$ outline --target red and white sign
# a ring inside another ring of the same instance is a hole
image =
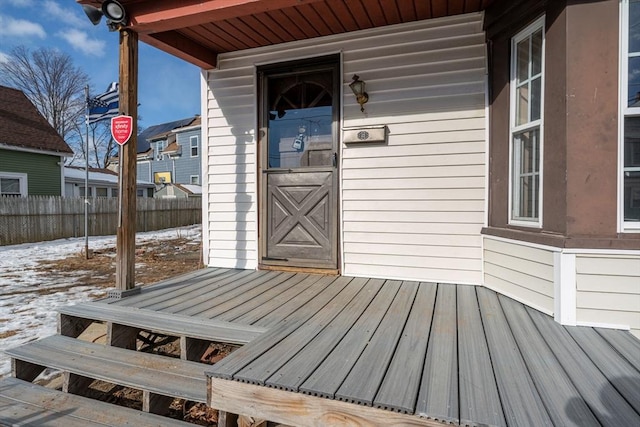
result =
[[[118,144],[122,146],[129,140],[132,135],[133,125],[133,119],[131,116],[122,115],[111,118],[111,133],[113,138]]]

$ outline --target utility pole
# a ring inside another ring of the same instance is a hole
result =
[[[121,297],[139,290],[139,288],[135,288],[135,254],[137,179],[136,175],[137,147],[137,113],[138,65],[138,33],[125,28],[119,30],[119,101],[120,113],[132,117],[132,134],[127,144],[120,146],[119,177],[119,209],[116,248],[116,294]]]

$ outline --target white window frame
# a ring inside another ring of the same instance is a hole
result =
[[[190,137],[190,157],[198,157],[199,155],[199,137],[196,135]],[[196,150],[196,155],[193,154],[193,151],[194,147]],[[195,142],[195,147],[194,146],[194,140]]]
[[[509,193],[508,198],[509,224],[518,226],[534,228],[542,228],[543,220],[543,191],[544,127],[544,100],[545,78],[545,48],[546,44],[545,29],[545,17],[542,16],[518,33],[511,39],[510,86],[510,120],[509,143]],[[516,125],[516,98],[517,48],[517,44],[540,29],[542,30],[542,45],[540,111],[540,119],[521,125]],[[530,219],[514,217],[513,210],[514,193],[518,187],[518,183],[514,182],[514,135],[530,130],[534,130],[539,129],[539,136],[538,195],[538,218]]]
[[[624,175],[625,171],[624,164],[624,123],[626,117],[640,116],[640,107],[628,107],[627,91],[628,85],[628,67],[629,49],[628,40],[629,34],[628,30],[629,16],[629,0],[621,0],[620,5],[620,37],[619,44],[620,48],[619,63],[620,76],[619,77],[619,114],[618,161],[618,232],[637,233],[640,231],[640,221],[625,221],[624,216]],[[633,56],[639,56],[640,54],[636,54]]]
[[[190,184],[195,185],[200,185],[200,179],[199,175],[190,175]],[[194,183],[194,179],[195,177],[195,181]]]
[[[28,197],[28,175],[23,173],[4,172],[0,171],[0,178],[18,179],[19,181],[20,193],[20,197]],[[0,196],[2,195],[0,192]]]

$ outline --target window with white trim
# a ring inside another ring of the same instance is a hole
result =
[[[190,175],[190,184],[194,185],[198,185],[200,184],[199,175]]]
[[[621,79],[621,145],[620,149],[621,171],[621,203],[622,229],[637,232],[640,228],[640,0],[622,0],[621,7]]]
[[[28,195],[27,178],[26,174],[13,173],[5,172],[0,172],[0,196],[15,197],[25,197]]]
[[[542,159],[544,64],[544,17],[539,19],[518,34],[512,39],[511,56],[510,150],[510,197],[509,202],[510,224],[537,227],[542,227]]]
[[[190,147],[191,157],[196,157],[198,156],[199,146],[199,140],[198,136],[191,136],[190,139]]]

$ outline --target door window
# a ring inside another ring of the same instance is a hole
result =
[[[268,133],[268,169],[279,168],[293,169],[297,168],[333,166],[333,137],[332,133],[333,109],[332,70],[328,70],[278,77],[270,77],[268,84]]]

